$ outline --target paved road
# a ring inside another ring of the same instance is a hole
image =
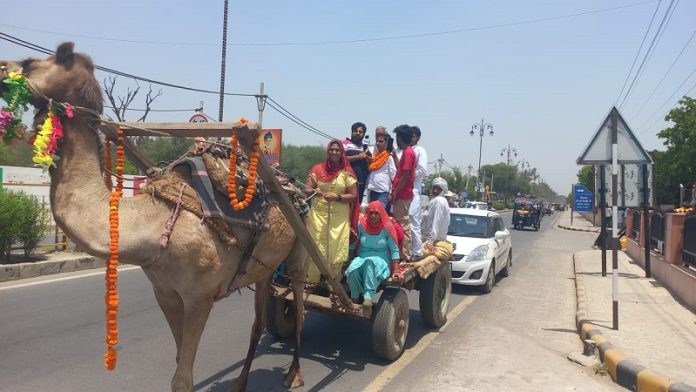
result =
[[[557,215],[545,218],[541,232],[513,231],[514,265],[511,277],[500,281],[491,295],[481,295],[476,289],[456,288],[452,298],[450,322],[440,334],[424,329],[419,318],[417,292],[410,293],[411,322],[405,355],[392,365],[370,355],[370,328],[368,323],[313,313],[308,314],[303,336],[302,365],[306,385],[298,391],[330,390],[334,391],[377,390],[418,390],[437,385],[448,390],[522,390],[563,385],[573,390],[611,390],[613,384],[595,377],[564,359],[567,352],[581,349],[573,328],[574,296],[566,286],[572,285],[570,267],[565,258],[578,242],[567,240],[581,234],[569,234],[553,228]],[[167,391],[174,368],[175,347],[166,323],[155,301],[148,281],[138,268],[122,271],[119,287],[122,305],[119,319],[121,338],[118,368],[112,373],[102,367],[104,323],[103,310],[103,278],[100,273],[86,272],[48,279],[23,281],[0,287],[0,378],[2,391],[25,392],[40,390],[65,391]],[[194,371],[196,391],[227,391],[240,369],[247,346],[253,313],[251,292],[245,290],[241,296],[233,296],[217,304],[213,310],[201,343]],[[289,343],[263,336],[252,371],[248,391],[285,390],[279,385],[291,359]],[[561,279],[562,291],[544,283],[550,277]],[[579,245],[589,246],[594,238],[587,236]],[[504,213],[508,224],[510,219],[509,213]]]

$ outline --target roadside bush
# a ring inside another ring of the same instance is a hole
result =
[[[35,197],[22,192],[16,192],[4,189],[0,189],[0,259],[6,263],[10,262],[10,256],[12,245],[16,243],[22,244],[24,251],[24,256],[27,257],[33,253],[43,236],[49,221],[49,215],[50,211],[39,202]]]
[[[506,203],[502,201],[494,201],[493,200],[492,205],[496,210],[504,210],[508,208]]]

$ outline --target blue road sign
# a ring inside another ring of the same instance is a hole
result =
[[[580,184],[576,184],[574,187],[574,201],[573,210],[579,212],[584,211],[591,212],[593,209],[593,192],[588,189],[584,186]]]

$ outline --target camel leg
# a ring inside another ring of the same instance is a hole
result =
[[[168,323],[175,341],[177,351],[176,358],[178,364],[181,351],[181,347],[183,332],[183,322],[182,317],[184,313],[183,301],[177,292],[167,287],[167,283],[151,268],[144,268],[143,270],[153,285],[153,290],[157,301]]]
[[[176,361],[178,364],[180,358],[183,333],[183,324],[181,316],[184,314],[184,309],[182,299],[176,292],[172,291],[165,294],[156,289],[154,291],[156,299],[169,325],[176,344]]]
[[[246,390],[246,386],[251,365],[260,339],[266,327],[266,305],[269,295],[271,276],[255,283],[255,317],[251,333],[249,347],[243,368],[232,389],[233,392],[241,392]]]
[[[292,284],[294,303],[296,310],[296,315],[295,346],[293,356],[293,361],[283,382],[283,386],[287,388],[297,388],[304,385],[304,381],[300,369],[299,356],[300,340],[304,319],[304,307],[303,303],[304,287],[304,283],[302,279],[293,279]]]
[[[181,347],[178,365],[175,373],[172,379],[171,388],[173,392],[190,392],[193,388],[193,379],[192,370],[198,346],[206,323],[213,305],[213,297],[209,295],[192,298],[183,298],[184,316],[183,321],[182,338]]]

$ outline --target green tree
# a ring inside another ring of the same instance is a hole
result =
[[[679,199],[679,184],[687,185],[696,181],[696,99],[684,96],[679,102],[679,106],[674,108],[666,115],[665,120],[672,121],[674,125],[659,132],[657,136],[662,139],[667,150],[663,153],[658,152],[654,154],[655,162],[655,175],[658,203],[676,203]]]
[[[27,143],[21,142],[17,142],[16,144],[8,145],[4,143],[0,143],[0,165],[19,166],[29,167],[33,166],[32,157],[33,157],[32,146]]]
[[[301,182],[305,181],[310,170],[314,165],[323,161],[326,159],[326,148],[322,146],[298,146],[283,144],[282,149],[281,164],[279,169],[283,171],[289,176]]]
[[[587,188],[592,191],[594,191],[595,167],[592,165],[585,165],[578,171],[577,176],[578,184],[584,185]]]
[[[17,233],[17,241],[22,244],[24,251],[24,256],[28,257],[33,253],[45,234],[49,222],[50,210],[39,201],[36,197],[20,192],[20,207],[22,210],[19,223],[19,229]]]

